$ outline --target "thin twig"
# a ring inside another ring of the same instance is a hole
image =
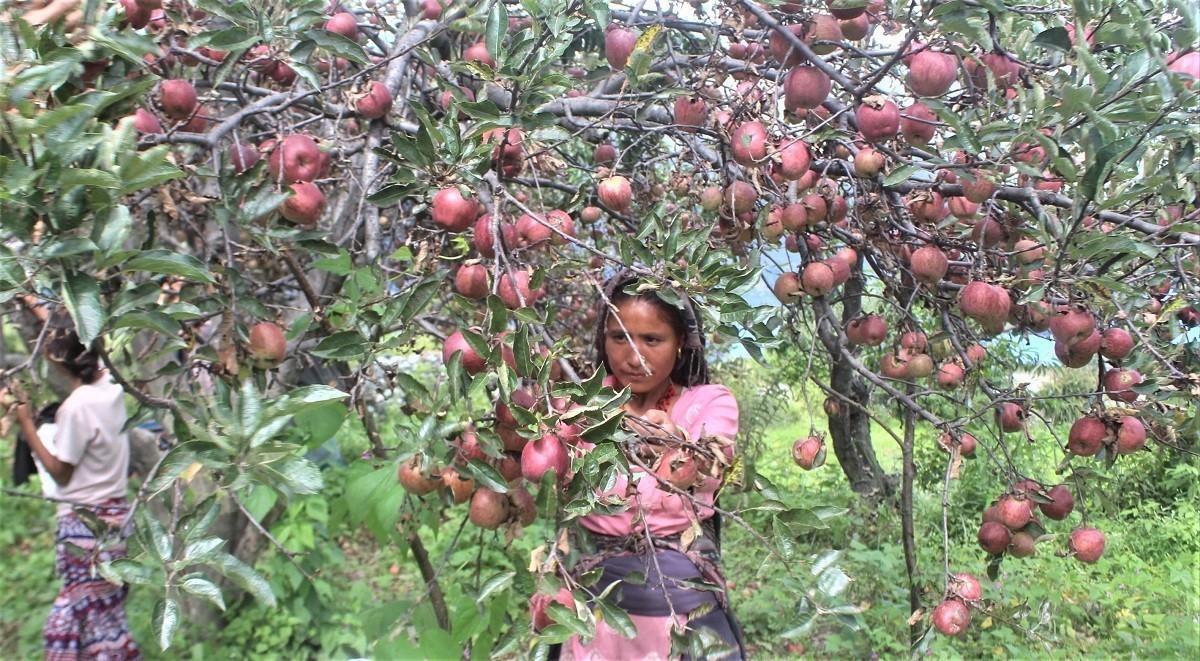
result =
[[[241,501],[236,494],[231,494],[231,498],[242,514],[260,534],[264,535],[293,565],[297,570],[309,580],[312,581],[313,577],[297,562],[296,557],[305,554],[291,552],[266,529],[257,518],[253,516]]]

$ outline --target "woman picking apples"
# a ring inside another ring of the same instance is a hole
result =
[[[710,384],[700,320],[686,295],[679,307],[666,302],[651,289],[637,289],[641,282],[630,272],[622,272],[607,283],[600,306],[596,341],[597,365],[604,365],[612,387],[629,389],[625,424],[642,438],[628,447],[633,485],[621,476],[609,493],[627,496],[625,511],[613,514],[592,514],[580,520],[586,532],[580,546],[588,549],[574,570],[578,575],[601,567],[603,576],[591,589],[597,594],[635,572],[646,580],[622,582],[612,594],[637,627],[637,636],[631,641],[601,621],[594,637],[586,646],[577,636],[564,645],[563,658],[588,659],[647,658],[678,658],[680,640],[691,650],[696,641],[709,641],[706,658],[742,659],[740,632],[730,611],[719,554],[719,522],[711,504],[733,455],[733,441],[739,426],[738,404],[725,386]],[[712,590],[693,589],[696,583],[712,584]]]
[[[57,484],[58,513],[56,569],[65,582],[52,607],[43,631],[46,659],[92,658],[114,660],[142,658],[130,634],[124,606],[129,587],[112,584],[97,573],[97,566],[124,557],[127,551],[121,534],[129,509],[126,500],[130,447],[124,428],[127,419],[123,389],[111,380],[95,348],[84,346],[66,314],[52,313],[43,350],[50,363],[66,375],[72,390],[57,411],[53,452],[41,440],[36,429],[32,404],[23,401],[15,406],[15,417],[33,452]],[[98,536],[93,527],[98,525],[108,529]],[[39,305],[34,312],[45,312]]]

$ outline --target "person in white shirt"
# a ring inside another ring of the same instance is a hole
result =
[[[43,407],[35,420],[39,439],[51,454],[55,454],[54,436],[57,430],[57,425],[54,421],[60,403],[54,402]],[[43,496],[50,498],[57,498],[57,486],[53,477],[40,460],[34,455],[33,460],[40,479]]]
[[[95,349],[83,346],[68,317],[51,318],[44,351],[46,358],[67,376],[72,390],[57,411],[52,445],[42,441],[34,420],[32,404],[23,403],[16,406],[16,419],[34,455],[55,485],[55,498],[59,501],[56,569],[65,580],[44,627],[45,659],[103,658],[108,659],[140,659],[140,653],[130,634],[124,605],[129,587],[110,584],[93,570],[97,564],[125,557],[125,545],[119,534],[129,510],[126,499],[129,458],[129,439],[123,428],[127,420],[123,389],[111,380]],[[102,536],[117,538],[117,544],[103,544],[75,512],[85,508],[110,527]]]

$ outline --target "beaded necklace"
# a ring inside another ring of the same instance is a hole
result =
[[[675,395],[675,389],[672,382],[668,382],[668,386],[653,408],[664,412],[668,412],[670,407],[671,402]]]

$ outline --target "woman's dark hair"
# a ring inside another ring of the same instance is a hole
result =
[[[705,352],[705,339],[700,319],[686,294],[678,293],[682,306],[678,307],[664,300],[652,289],[629,293],[645,281],[631,271],[626,270],[615,275],[605,283],[603,294],[597,304],[597,315],[598,325],[594,344],[597,366],[602,365],[611,374],[605,347],[609,316],[613,308],[628,300],[640,300],[651,304],[665,315],[677,335],[683,338],[682,351],[673,368],[670,377],[675,382],[687,387],[709,384],[709,374]]]
[[[71,374],[86,384],[92,384],[104,368],[98,352],[93,348],[99,345],[100,339],[96,340],[92,349],[84,346],[68,316],[56,312],[51,318],[44,349],[45,356],[50,360],[61,365]]]
[[[55,423],[56,415],[61,405],[61,401],[54,401],[43,406],[39,411],[35,420],[36,425],[40,427],[41,425]]]

